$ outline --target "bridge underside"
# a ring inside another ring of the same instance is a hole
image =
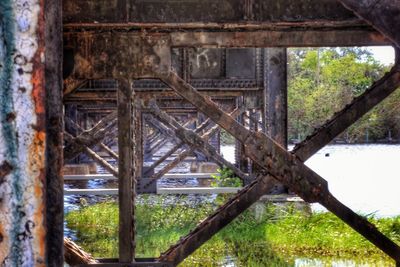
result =
[[[61,174],[63,159],[72,160],[83,153],[118,178],[120,215],[119,232],[119,258],[104,263],[74,262],[88,265],[105,266],[174,266],[178,264],[261,197],[280,183],[307,201],[320,203],[400,264],[400,248],[373,225],[340,202],[329,192],[327,182],[304,164],[306,160],[393,92],[400,84],[399,59],[388,73],[298,145],[290,152],[286,150],[286,47],[392,45],[400,51],[400,0],[300,0],[251,0],[197,1],[71,0],[44,2],[28,0],[23,7],[18,1],[0,4],[0,11],[3,16],[0,26],[1,55],[5,63],[0,69],[5,93],[0,95],[2,103],[13,103],[0,111],[2,120],[0,170],[0,207],[2,224],[0,228],[0,262],[8,266],[63,266],[63,178]],[[135,259],[135,220],[134,201],[137,193],[151,191],[152,184],[177,163],[197,151],[218,164],[228,166],[247,183],[245,187],[176,244],[155,259]],[[176,146],[171,151],[186,147],[172,164],[155,174],[143,167],[144,143],[148,142],[150,155],[161,145],[159,135],[174,139]],[[221,128],[234,136],[240,151],[236,166],[225,161],[209,142]],[[78,109],[101,119],[93,125],[84,126],[75,118]],[[99,147],[118,161],[118,169],[112,166],[97,153]],[[118,153],[112,150],[107,140],[116,140]],[[28,46],[23,40],[34,40],[35,45]],[[253,163],[251,173],[243,167]],[[27,95],[25,99],[14,95]],[[33,184],[36,190],[28,190]]]

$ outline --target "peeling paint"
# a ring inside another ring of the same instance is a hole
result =
[[[44,49],[43,35],[44,31],[43,8],[44,4],[43,0],[1,0],[0,5],[0,62],[4,63],[0,67],[0,113],[1,126],[0,133],[0,173],[3,181],[0,185],[0,197],[2,201],[0,207],[0,220],[2,224],[0,228],[1,239],[0,246],[0,266],[45,266],[45,233],[44,220],[45,216],[44,187],[45,140],[44,123],[44,66],[42,57]]]

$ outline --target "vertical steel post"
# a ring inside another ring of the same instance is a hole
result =
[[[287,48],[266,48],[264,51],[264,60],[265,64],[264,73],[264,96],[265,122],[266,134],[287,149],[287,122],[288,118],[287,107]],[[282,185],[277,183],[273,189],[273,193],[283,193],[287,192],[287,188]]]
[[[135,176],[134,178],[136,182],[143,176],[143,163],[144,159],[143,150],[143,116],[139,101],[136,98],[134,101],[134,106],[135,110],[134,119],[133,126],[134,124],[134,146],[135,152],[134,156],[135,164],[134,162],[135,172]]]
[[[132,99],[132,81],[127,79],[120,79],[118,82],[119,86],[117,95],[118,99],[118,143],[119,159],[118,163],[119,167],[119,236],[119,261],[123,263],[130,263],[134,261],[135,251],[135,236],[134,213],[134,201],[136,188],[135,173],[134,130],[133,120],[135,116]]]
[[[46,170],[46,225],[47,229],[46,244],[46,258],[48,266],[63,266],[64,257],[63,248],[64,227],[63,223],[64,217],[63,178],[62,174],[63,158],[63,107],[62,103],[63,91],[62,71],[63,49],[62,22],[62,0],[47,0],[45,3],[45,43],[46,47],[45,52],[45,79],[46,101]]]
[[[265,48],[265,86],[264,90],[265,94],[266,130],[267,135],[286,148],[287,146],[287,48]]]

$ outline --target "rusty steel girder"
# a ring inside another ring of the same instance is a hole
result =
[[[252,177],[250,177],[235,166],[231,163],[226,160],[217,152],[215,148],[208,143],[210,139],[216,132],[219,128],[218,125],[215,126],[201,136],[200,136],[194,131],[189,130],[182,126],[171,116],[170,116],[165,112],[160,109],[154,101],[150,101],[145,107],[149,109],[151,113],[163,123],[168,126],[172,128],[177,137],[190,146],[190,149],[188,149],[179,155],[178,154],[178,158],[179,162],[175,163],[172,167],[166,168],[166,170],[160,171],[161,174],[157,173],[152,179],[158,179],[173,167],[196,149],[200,150],[204,154],[212,159],[221,166],[225,166],[229,168],[245,183],[249,183],[252,179]],[[242,113],[242,109],[237,109],[232,112],[231,116],[236,117]]]
[[[281,182],[295,192],[307,202],[318,202],[324,206],[388,255],[398,262],[400,261],[400,248],[392,241],[384,235],[372,224],[362,217],[355,213],[336,199],[329,191],[327,182],[317,174],[307,167],[295,154],[291,154],[269,137],[262,133],[249,131],[224,112],[214,103],[203,96],[178,76],[171,71],[168,75],[159,75],[160,78],[180,95],[189,101],[201,111],[243,143],[245,147],[245,154],[253,160],[263,168],[267,175],[266,177],[272,177]],[[196,228],[196,230],[192,232],[186,237],[182,239],[178,245],[173,247],[160,257],[160,260],[164,260],[173,261],[177,264],[193,251],[193,249],[206,240],[198,235],[200,229]],[[219,222],[225,222],[229,219],[217,215],[211,217],[219,216]],[[256,181],[257,183],[266,178],[261,176]],[[271,185],[270,179],[266,180],[267,185]]]
[[[400,17],[400,0],[337,0],[341,3],[347,8],[354,12],[358,16],[366,21],[396,44],[396,45],[400,50],[400,35],[399,31]]]
[[[92,147],[96,145],[102,141],[108,133],[110,129],[114,127],[117,122],[117,111],[111,113],[98,122],[95,126],[88,130],[83,132],[79,136],[72,138],[73,142],[70,142],[64,149],[64,156],[65,160],[70,160],[74,158],[84,151],[84,147]]]
[[[398,73],[395,69],[377,85],[356,101],[325,126],[326,130],[317,131],[315,141],[309,142],[313,137],[307,139],[308,143],[303,146],[304,155],[291,154],[277,144],[270,138],[260,133],[254,133],[247,130],[219,109],[176,75],[168,71],[171,64],[170,47],[242,47],[297,46],[387,44],[388,39],[375,31],[367,28],[348,28],[339,24],[331,25],[318,23],[313,26],[303,24],[303,30],[290,23],[286,24],[249,25],[243,28],[238,24],[210,25],[219,32],[211,32],[209,27],[204,31],[193,31],[199,28],[199,24],[191,25],[176,25],[173,31],[164,28],[166,33],[155,33],[152,28],[149,33],[135,33],[135,25],[128,25],[125,20],[122,24],[87,25],[81,24],[67,26],[73,31],[78,26],[88,27],[90,32],[76,33],[71,32],[65,35],[68,44],[75,49],[73,78],[78,79],[108,78],[132,80],[138,78],[149,78],[158,77],[228,131],[245,145],[245,153],[264,169],[264,175],[260,175],[254,182],[234,197],[234,201],[228,203],[163,255],[159,258],[177,264],[263,194],[274,184],[275,179],[281,181],[309,202],[318,201],[363,235],[395,260],[399,261],[399,248],[382,234],[370,223],[350,210],[331,195],[324,180],[304,165],[302,161],[331,139],[345,127],[349,125],[392,92],[398,86]],[[120,176],[122,182],[120,198],[122,211],[134,203],[135,175],[131,173],[134,169],[135,164],[132,160],[132,151],[126,151],[122,165],[126,169]],[[134,224],[133,209],[121,217],[120,245],[122,261],[131,261],[134,248]],[[125,92],[124,100],[119,103],[125,121],[119,125],[128,132],[132,131],[125,127],[131,123],[132,118],[126,113],[130,104],[129,93]],[[380,26],[380,21],[375,19],[376,27],[386,33],[392,41],[396,41],[395,34]],[[245,7],[247,16],[253,16],[252,5]],[[121,145],[133,147],[132,140],[121,141]],[[189,27],[189,31],[175,31],[180,27]],[[108,49],[109,45],[120,48],[117,52]],[[116,31],[111,33],[109,27],[117,27]],[[128,21],[128,12],[121,14]],[[96,32],[99,26],[106,32]],[[380,87],[387,89],[379,92]]]
[[[137,33],[123,32],[85,32],[81,33],[68,33],[64,34],[65,46],[74,50],[74,66],[71,77],[78,80],[83,79],[103,79],[108,78],[120,80],[143,78],[152,78],[154,72],[168,72],[171,63],[170,42],[169,36],[164,34],[155,34],[149,35]]]

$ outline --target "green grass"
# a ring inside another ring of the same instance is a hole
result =
[[[181,266],[215,266],[227,261],[228,255],[240,266],[292,266],[294,259],[299,257],[328,259],[335,258],[358,260],[370,263],[378,262],[376,266],[390,266],[391,262],[386,256],[358,234],[330,213],[317,213],[309,215],[290,208],[283,209],[270,205],[261,216],[255,214],[254,210],[247,211],[207,242],[190,257],[181,264]],[[186,234],[215,209],[216,205],[211,203],[190,207],[182,204],[170,205],[164,205],[162,197],[157,202],[150,205],[145,201],[136,207],[137,247],[136,251],[137,257],[157,257],[171,245],[178,241],[180,237]],[[116,203],[106,202],[87,207],[68,213],[66,217],[68,227],[76,231],[79,244],[87,251],[91,253],[96,257],[117,257],[118,253],[117,241],[118,237],[118,209]],[[400,242],[400,217],[379,219],[371,217],[367,218],[376,225],[383,233],[396,242]]]

